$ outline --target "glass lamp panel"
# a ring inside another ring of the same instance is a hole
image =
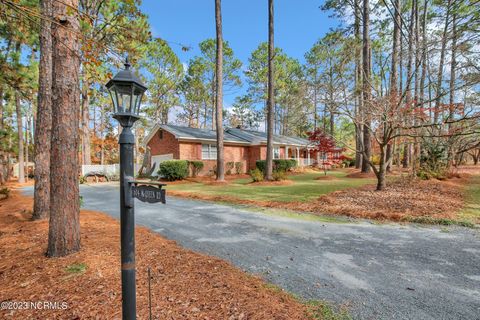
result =
[[[130,112],[131,94],[121,94],[121,100],[122,112],[130,113]]]
[[[116,92],[113,85],[113,87],[112,87],[108,89],[113,105],[114,109],[114,113],[117,113],[118,111],[118,102],[116,96]]]
[[[126,113],[130,113],[131,111],[131,103],[132,85],[130,84],[118,84],[118,82],[115,86],[118,99],[118,112]]]
[[[132,113],[136,114],[137,116],[138,114],[138,105],[137,107],[138,101],[138,95],[134,94],[132,97]]]
[[[136,100],[136,114],[140,114],[141,101],[142,101],[143,96],[143,92],[138,95],[136,95],[137,99]]]
[[[135,94],[134,104],[135,108],[134,106],[135,111],[134,112],[138,115],[140,112],[141,102],[145,89],[135,84],[134,88],[134,96]]]

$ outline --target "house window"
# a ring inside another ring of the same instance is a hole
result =
[[[159,130],[158,136],[159,134],[159,139],[163,139],[163,130]]]
[[[213,159],[217,159],[217,149],[215,144],[202,144],[202,159],[206,160],[210,159],[215,160]]]
[[[275,159],[279,159],[280,157],[280,148],[278,147],[274,147],[273,150],[273,158]]]

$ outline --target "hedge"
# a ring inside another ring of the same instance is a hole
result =
[[[182,180],[188,176],[188,161],[184,160],[170,160],[161,162],[159,167],[158,174],[162,177],[169,181]]]
[[[195,177],[196,177],[203,168],[204,167],[204,163],[202,161],[198,161],[192,160],[194,161],[189,161],[189,164],[192,170],[192,176]]]
[[[274,159],[273,162],[273,171],[277,171],[286,172],[293,168],[297,166],[297,161],[294,159]],[[257,160],[256,162],[256,166],[260,171],[265,172],[266,164],[266,160]]]

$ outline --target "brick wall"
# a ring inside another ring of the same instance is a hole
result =
[[[204,168],[200,173],[200,175],[206,175],[213,172],[213,169],[216,164],[216,160],[202,160],[202,144],[197,142],[178,141],[173,134],[166,131],[160,134],[160,129],[149,142],[148,145],[150,147],[152,156],[168,154],[173,154],[173,159],[192,160],[200,160],[204,162]],[[228,145],[225,145],[225,162],[242,162],[243,166],[242,170],[245,174],[250,169],[249,164],[249,159],[250,149],[248,146]],[[232,173],[234,173],[236,169],[232,169]]]
[[[201,160],[201,144],[199,143],[193,142],[189,142],[181,141],[183,142],[179,142],[179,157],[175,159],[190,160]]]
[[[160,129],[149,142],[148,145],[150,147],[152,156],[168,154],[173,154],[173,159],[192,160],[200,160],[204,162],[204,167],[199,175],[207,175],[213,173],[213,169],[216,165],[216,160],[202,160],[202,144],[198,142],[179,141],[170,133],[166,131],[160,134]],[[260,159],[265,161],[266,157],[266,146],[242,146],[225,144],[225,162],[243,162],[243,173],[256,168],[256,161]],[[280,158],[285,159],[285,147],[280,147]],[[316,155],[314,151],[310,157],[316,160]],[[231,173],[235,173],[234,167]],[[289,148],[294,152],[296,150]],[[305,157],[304,153],[301,157]]]
[[[248,170],[252,170],[256,168],[256,161],[262,159],[261,156],[261,148],[263,147],[257,146],[251,146],[250,149],[248,160],[248,164],[247,173],[248,171]]]
[[[224,145],[224,155],[225,163],[230,162],[240,162],[243,164],[242,169],[242,173],[248,172],[249,168],[248,167],[249,161],[250,147],[246,146],[230,145]],[[204,175],[213,174],[213,170],[216,165],[216,160],[202,160],[201,157],[201,143],[197,143],[199,153],[195,156],[195,160],[201,160],[204,162],[204,167],[200,174],[200,175]],[[188,159],[186,153],[182,154],[185,157],[182,159]],[[183,149],[184,142],[181,142],[181,149]],[[235,173],[235,168],[233,168],[231,173]],[[190,156],[194,156],[192,153]]]
[[[179,159],[179,146],[178,141],[173,134],[166,131],[160,129],[150,141],[147,145],[150,147],[152,156],[156,155],[173,154],[173,159]]]

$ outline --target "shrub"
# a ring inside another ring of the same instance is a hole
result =
[[[273,171],[279,171],[286,172],[296,167],[297,163],[295,159],[274,159],[273,162]],[[256,166],[260,171],[265,172],[266,166],[266,160],[259,160],[257,161],[256,162]]]
[[[263,172],[257,168],[256,169],[250,170],[250,172],[249,173],[254,183],[255,182],[259,182],[264,180]]]
[[[192,172],[192,176],[195,177],[196,177],[203,168],[204,167],[204,163],[201,161],[189,161],[189,164]]]
[[[339,160],[340,160],[344,168],[345,167],[351,167],[355,165],[355,159],[351,157],[346,156],[342,154],[338,159]]]
[[[5,199],[8,198],[10,191],[10,189],[6,187],[2,188],[0,188],[0,195],[2,195],[2,197],[0,197],[0,199],[5,198]]]
[[[105,176],[107,177],[107,181],[119,181],[120,179],[120,175],[118,174],[112,174]]]
[[[158,174],[169,181],[182,180],[188,176],[188,161],[184,160],[170,160],[160,163]]]
[[[286,172],[284,171],[275,171],[272,173],[272,177],[275,181],[279,181],[286,180]]]
[[[241,162],[235,162],[235,170],[236,174],[241,174],[243,171],[243,163]]]
[[[87,178],[85,176],[81,176],[79,182],[80,184],[84,184],[87,183]]]
[[[276,171],[281,171],[285,172],[289,171],[294,168],[295,168],[297,164],[296,160],[292,159],[276,159],[272,162],[274,162],[274,167]]]
[[[262,173],[265,172],[266,168],[266,160],[257,160],[256,163],[256,168],[262,172]]]
[[[438,168],[434,170],[426,167],[421,167],[417,173],[417,175],[420,179],[425,180],[436,179],[440,180],[444,180],[448,178],[448,170],[444,168]]]
[[[226,173],[227,175],[231,175],[235,164],[234,162],[226,162]]]

